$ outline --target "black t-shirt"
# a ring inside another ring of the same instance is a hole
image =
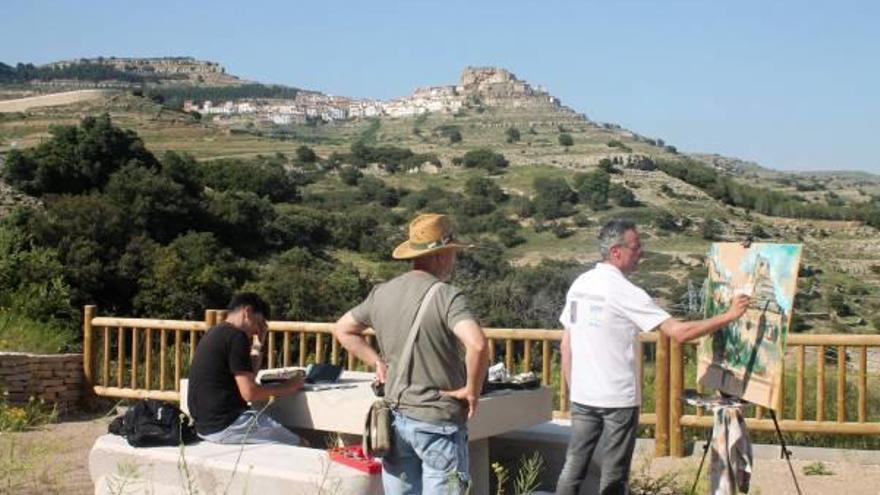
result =
[[[198,344],[190,367],[188,387],[188,405],[190,413],[194,419],[197,432],[206,435],[218,432],[226,428],[243,412],[249,408],[239,391],[233,375],[237,372],[253,372],[250,357],[251,344],[245,333],[229,324],[224,322],[210,329]]]

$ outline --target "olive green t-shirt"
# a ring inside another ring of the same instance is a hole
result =
[[[459,289],[445,283],[436,291],[425,312],[414,344],[408,380],[404,378],[401,383],[394,383],[406,340],[422,299],[428,290],[439,279],[426,272],[413,270],[376,286],[365,300],[351,311],[356,321],[375,329],[380,351],[388,366],[385,388],[387,400],[405,415],[414,419],[432,423],[445,422],[463,424],[466,420],[466,409],[461,401],[441,396],[440,391],[458,389],[466,385],[466,372],[464,360],[464,348],[451,330],[458,322],[474,318],[468,308],[466,298]]]

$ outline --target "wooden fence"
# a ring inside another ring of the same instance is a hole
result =
[[[87,393],[97,396],[130,399],[152,398],[178,402],[180,379],[186,376],[200,335],[224,317],[225,311],[207,310],[203,321],[140,319],[96,316],[94,306],[86,306],[84,314],[84,370]],[[776,411],[783,431],[837,434],[871,435],[880,433],[880,420],[868,417],[868,348],[880,348],[880,336],[856,335],[793,335],[788,338],[788,350],[796,359],[795,411],[793,417],[781,406]],[[640,423],[654,428],[655,455],[684,455],[683,427],[711,427],[712,418],[697,411],[686,413],[681,401],[687,371],[693,371],[693,358],[688,360],[686,346],[675,343],[659,332],[641,334],[643,360],[640,369],[643,383],[654,384],[642,392],[645,397]],[[557,347],[563,333],[557,330],[535,329],[487,329],[492,359],[502,359],[509,371],[531,370],[539,374],[544,385],[555,387],[557,394],[555,417],[567,417],[569,407],[568,394],[561,378]],[[302,366],[312,362],[344,363],[347,369],[358,369],[364,366],[343,349],[332,335],[332,323],[270,321],[263,364],[267,367]],[[804,412],[807,362],[806,349],[815,349],[816,388],[816,417],[806,418]],[[832,421],[825,417],[827,349],[837,350],[831,360],[836,372],[836,416]],[[855,420],[847,417],[847,362],[857,360],[856,390],[858,395]],[[761,408],[755,408],[754,415],[746,420],[752,430],[773,429],[772,421],[764,418]],[[366,338],[372,343],[374,335],[369,329]],[[840,366],[838,356],[848,357]],[[787,391],[780,393],[782,402]]]

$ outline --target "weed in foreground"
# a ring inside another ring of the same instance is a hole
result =
[[[803,471],[804,475],[809,476],[823,476],[834,475],[835,473],[823,463],[820,461],[816,461],[807,465],[803,466]]]
[[[18,432],[39,427],[54,422],[57,418],[57,410],[55,406],[47,405],[44,400],[30,397],[26,404],[19,406],[13,405],[7,402],[8,392],[4,392],[0,397],[0,432]]]
[[[517,467],[516,475],[512,489],[514,495],[527,495],[533,493],[537,490],[540,484],[540,477],[545,463],[539,452],[535,452],[528,457],[524,456],[520,458]],[[508,493],[507,488],[507,484],[510,480],[510,473],[509,468],[500,463],[496,462],[491,467],[496,479],[496,495],[504,495]]]
[[[42,443],[20,444],[15,436],[7,436],[6,441],[0,441],[0,493],[60,493],[62,489],[58,473],[49,466],[49,461],[55,452],[53,446]],[[4,440],[1,436],[0,440]]]
[[[655,475],[651,473],[651,458],[644,458],[633,471],[630,478],[629,488],[632,495],[689,495],[694,473],[688,473],[684,470],[677,470]],[[695,493],[702,494],[707,492],[706,479],[700,479]]]

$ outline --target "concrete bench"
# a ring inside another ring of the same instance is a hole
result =
[[[180,448],[170,447],[133,448],[121,436],[105,435],[96,440],[89,457],[89,468],[96,495],[149,493],[156,495],[199,493],[209,494],[216,493],[268,495],[343,493],[348,494],[382,494],[381,475],[370,475],[330,460],[326,451],[285,445],[223,445],[201,442]]]
[[[555,488],[557,480],[565,461],[566,451],[571,434],[571,421],[567,419],[554,419],[554,420],[502,434],[491,439],[489,447],[491,460],[506,463],[514,463],[523,456],[528,456],[536,452],[540,454],[544,462],[540,480],[542,489],[547,490]],[[598,493],[600,466],[606,438],[602,435],[593,458],[588,469],[587,478],[580,492],[581,495],[592,495]],[[650,457],[654,451],[654,439],[637,439],[634,460],[646,455]]]

